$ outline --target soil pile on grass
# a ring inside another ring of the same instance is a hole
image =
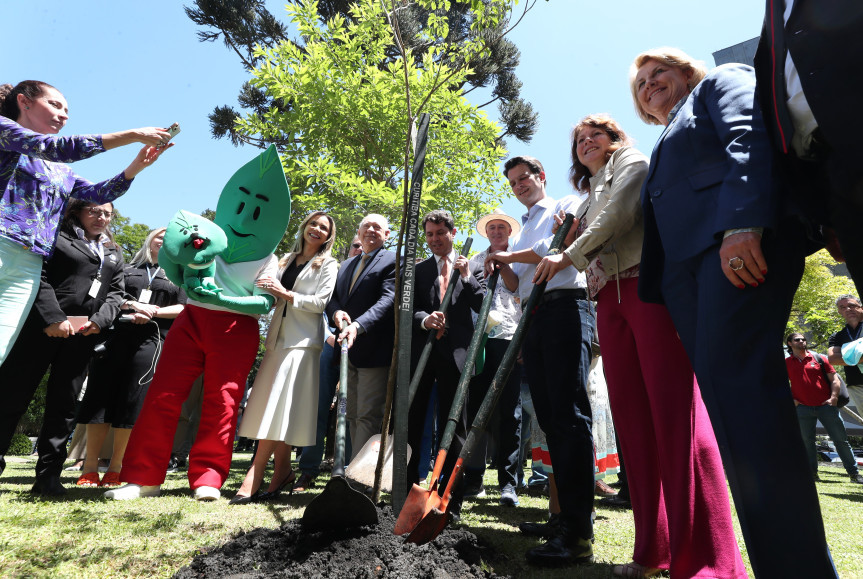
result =
[[[481,558],[489,554],[489,549],[480,545],[475,535],[463,529],[446,528],[433,542],[423,545],[405,543],[403,538],[392,534],[395,522],[391,507],[379,508],[379,524],[375,526],[319,532],[306,531],[297,520],[288,522],[276,529],[257,529],[237,537],[223,546],[198,556],[174,576],[179,579],[283,577],[288,578],[371,578],[386,577],[435,579],[473,577],[502,577],[481,569]]]

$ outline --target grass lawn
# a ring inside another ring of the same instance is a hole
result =
[[[8,465],[0,480],[0,576],[14,577],[168,577],[195,556],[255,527],[273,527],[302,515],[304,507],[324,486],[320,483],[311,491],[269,504],[232,507],[226,503],[238,487],[251,458],[249,453],[236,453],[231,475],[224,489],[224,499],[204,504],[192,500],[184,472],[169,475],[160,498],[125,502],[102,501],[101,490],[74,487],[78,472],[64,472],[63,481],[70,491],[62,500],[41,500],[30,495],[35,457],[7,457]],[[518,577],[577,578],[612,577],[611,564],[629,561],[635,536],[630,511],[599,508],[597,513],[595,553],[596,565],[558,570],[540,570],[524,564],[523,552],[538,543],[519,534],[517,524],[526,520],[540,520],[546,515],[547,499],[522,494],[519,508],[498,507],[495,474],[489,470],[486,476],[487,497],[465,502],[462,523],[496,551],[484,565],[497,573]],[[822,465],[818,488],[832,554],[842,578],[863,577],[863,487],[851,483],[841,466]],[[794,497],[788,497],[789,508],[793,508]],[[744,545],[738,527],[738,542]]]

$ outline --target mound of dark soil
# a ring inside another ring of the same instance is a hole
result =
[[[395,522],[391,507],[379,508],[379,525],[333,531],[313,532],[303,529],[298,520],[288,522],[276,529],[260,528],[239,536],[224,545],[198,556],[174,576],[179,579],[216,578],[240,579],[263,577],[298,578],[376,578],[385,577],[434,579],[476,577],[502,577],[481,569],[481,559],[489,550],[481,545],[475,535],[463,529],[446,528],[433,542],[423,545],[405,543],[403,538],[392,534]]]

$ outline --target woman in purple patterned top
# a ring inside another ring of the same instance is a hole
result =
[[[165,129],[149,127],[108,134],[54,137],[68,121],[68,106],[64,97],[57,89],[43,82],[28,80],[15,85],[0,85],[0,364],[5,359],[32,305],[38,285],[43,259],[51,256],[57,236],[58,225],[70,197],[101,204],[112,201],[126,192],[135,176],[154,162],[170,145],[165,146],[171,136]],[[130,165],[121,173],[109,180],[94,184],[76,175],[64,164],[88,158],[107,150],[133,143],[145,144]]]

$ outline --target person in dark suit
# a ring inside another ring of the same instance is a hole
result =
[[[345,261],[339,271],[334,292],[326,310],[328,317],[338,326],[343,322],[349,325],[336,337],[337,343],[347,337],[349,345],[349,369],[346,417],[349,423],[352,450],[354,457],[373,434],[380,434],[384,411],[387,381],[392,358],[394,338],[395,253],[382,248],[390,233],[387,217],[377,214],[369,214],[362,219],[357,234],[362,246],[362,253]]]
[[[43,376],[50,366],[44,418],[37,445],[39,458],[36,467],[36,480],[31,492],[51,496],[61,495],[66,492],[59,479],[66,453],[66,443],[75,426],[75,403],[80,393],[87,367],[100,333],[110,327],[124,300],[124,262],[122,252],[112,239],[108,227],[113,214],[113,203],[97,204],[74,199],[69,205],[52,258],[45,263],[36,300],[19,337],[0,369],[0,396],[5,401],[0,410],[0,455],[5,454],[18,421],[26,410]],[[87,321],[73,323],[73,315]]]
[[[759,577],[832,577],[836,575],[827,547],[815,484],[811,477],[789,388],[781,348],[792,300],[803,271],[806,242],[803,224],[790,213],[774,178],[771,147],[756,98],[754,71],[746,65],[730,64],[710,70],[678,49],[661,48],[638,54],[630,70],[631,90],[639,116],[646,122],[666,126],[652,153],[648,174],[641,193],[645,233],[639,280],[639,296],[647,302],[665,303],[695,371],[703,399],[713,425],[755,575]]]
[[[818,225],[823,226],[828,248],[836,258],[845,260],[859,292],[863,292],[863,245],[859,237],[860,217],[863,212],[863,167],[859,162],[861,147],[859,137],[863,132],[863,114],[859,106],[861,84],[858,75],[854,74],[863,58],[863,3],[855,0],[834,0],[828,3],[809,0],[768,0],[762,33],[755,59],[755,67],[761,106],[769,135],[775,146],[785,187],[792,192],[799,207]]]
[[[465,365],[467,349],[474,331],[474,324],[470,311],[479,312],[486,288],[481,265],[471,266],[467,258],[456,253],[452,244],[457,231],[451,214],[444,210],[435,210],[427,214],[422,221],[427,243],[433,255],[416,266],[413,322],[412,355],[412,375],[415,370],[429,331],[436,332],[436,339],[410,408],[408,420],[408,441],[413,451],[408,466],[407,481],[408,487],[419,482],[420,445],[432,386],[437,381],[437,413],[439,428],[443,429],[447,421],[461,373]],[[467,426],[467,405],[465,402],[443,469],[444,476],[438,491],[442,494],[466,438]],[[455,515],[460,513],[462,490],[459,484],[454,490],[449,512]],[[449,308],[445,314],[440,311],[441,300],[449,284],[455,284]]]

